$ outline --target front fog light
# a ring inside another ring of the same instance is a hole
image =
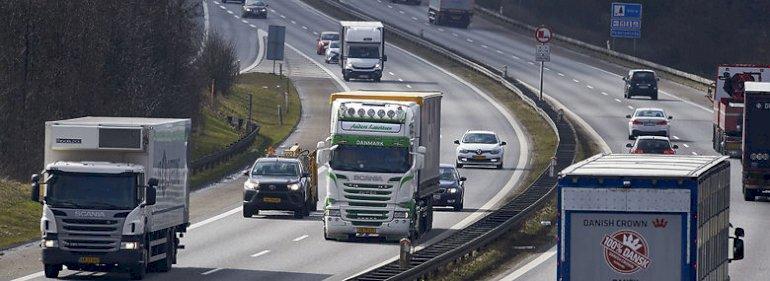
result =
[[[132,250],[133,250],[138,248],[138,242],[121,242],[121,249]]]
[[[409,217],[409,213],[405,211],[395,211],[394,214],[394,218],[407,218]]]
[[[43,240],[42,246],[44,247],[42,248],[57,248],[58,246],[58,241],[54,240]]]

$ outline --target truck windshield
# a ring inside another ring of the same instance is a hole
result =
[[[411,167],[411,155],[406,147],[383,147],[367,146],[345,145],[339,145],[331,154],[330,165],[332,169],[346,171],[385,173],[403,173],[408,171]]]
[[[349,46],[348,51],[348,57],[351,58],[380,59],[379,48],[379,44],[375,45],[353,45]]]
[[[75,173],[57,172],[53,172],[47,183],[46,203],[54,207],[66,208],[89,209],[104,209],[127,210],[132,209],[138,204],[137,195],[137,180],[136,175],[132,173],[111,174]]]

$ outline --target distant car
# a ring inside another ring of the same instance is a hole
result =
[[[671,145],[670,139],[666,137],[652,136],[641,136],[636,139],[635,144],[627,144],[626,147],[629,148],[629,153],[634,154],[676,154],[676,151],[679,147],[676,145]]]
[[[669,137],[670,129],[670,121],[674,116],[667,116],[664,110],[657,108],[637,108],[632,115],[625,115],[628,120],[628,138],[633,140],[636,136],[651,135]]]
[[[316,51],[318,55],[324,55],[326,50],[326,46],[330,44],[330,42],[337,41],[341,40],[340,39],[340,35],[338,32],[326,31],[321,33],[317,39],[316,47]]]
[[[335,64],[339,62],[340,46],[340,42],[338,41],[332,41],[326,49],[325,54],[326,57],[325,60],[326,63],[335,63]]]
[[[440,177],[439,176],[440,184],[439,191],[433,195],[433,206],[446,206],[453,207],[454,211],[459,211],[463,209],[464,199],[464,185],[467,178],[460,176],[460,175],[457,169],[450,164],[441,164],[439,169]]]
[[[222,3],[234,2],[242,4],[244,4],[246,0],[222,0]]]
[[[459,146],[456,149],[456,167],[461,168],[465,165],[493,165],[498,169],[503,168],[504,150],[503,146],[507,144],[505,141],[500,141],[496,134],[490,131],[482,131],[468,130],[463,136],[461,140],[456,140],[453,142]]]
[[[402,3],[416,5],[421,5],[421,0],[390,0],[391,3]]]
[[[257,159],[249,171],[245,172],[248,177],[244,184],[243,211],[243,217],[249,217],[258,214],[260,210],[278,210],[293,211],[295,219],[308,216],[310,211],[315,211],[316,203],[314,198],[308,165],[296,158],[265,157]]]
[[[267,9],[269,5],[263,1],[257,0],[246,0],[242,7],[242,18],[255,17],[260,18],[267,18],[268,13]]]
[[[627,77],[622,77],[625,82],[624,97],[628,99],[634,96],[648,96],[653,100],[658,100],[658,83],[659,79],[656,75],[654,71],[642,69],[629,70]]]

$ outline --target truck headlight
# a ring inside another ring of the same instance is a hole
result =
[[[247,190],[254,190],[258,189],[259,185],[259,182],[251,180],[247,180],[244,184],[244,189]]]
[[[374,68],[378,69],[382,66],[380,65],[382,64],[378,63],[376,64],[375,64]]]
[[[353,68],[353,67],[352,63],[348,61],[347,63],[346,61],[345,68]]]
[[[405,211],[395,211],[394,214],[394,218],[400,218],[405,219],[409,217],[409,212]]]
[[[58,248],[58,241],[56,240],[43,240],[43,242],[41,244],[43,248]]]
[[[121,242],[120,248],[123,249],[130,250],[134,250],[139,248],[139,246],[138,242]]]
[[[454,194],[458,192],[458,189],[456,188],[452,188],[448,189],[448,191],[450,194]]]
[[[297,183],[293,183],[295,184],[290,184],[289,183],[288,188],[293,191],[298,191],[300,189],[300,185]]]

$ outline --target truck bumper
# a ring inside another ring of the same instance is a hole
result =
[[[347,69],[343,70],[343,75],[347,77],[355,79],[357,78],[380,79],[382,76],[382,70],[375,69],[375,70],[370,71],[358,70],[350,69]]]
[[[243,203],[244,207],[248,207],[263,210],[283,210],[292,211],[300,209],[304,206],[305,202],[302,191],[272,192],[268,192],[256,190],[246,190],[244,193],[244,199]]]
[[[114,252],[100,253],[76,253],[60,249],[61,248],[47,248],[42,250],[42,260],[43,264],[61,264],[74,266],[83,268],[96,267],[103,266],[101,267],[111,266],[132,265],[138,263],[142,257],[142,250],[119,250]],[[81,262],[83,257],[93,262],[95,257],[99,262],[95,264],[86,264]]]
[[[410,219],[394,219],[389,222],[384,222],[379,226],[356,226],[350,221],[346,221],[339,217],[325,215],[324,219],[326,235],[332,237],[340,237],[347,238],[348,235],[353,235],[358,234],[367,236],[404,237],[409,236],[410,224]],[[373,234],[369,232],[373,230]]]

